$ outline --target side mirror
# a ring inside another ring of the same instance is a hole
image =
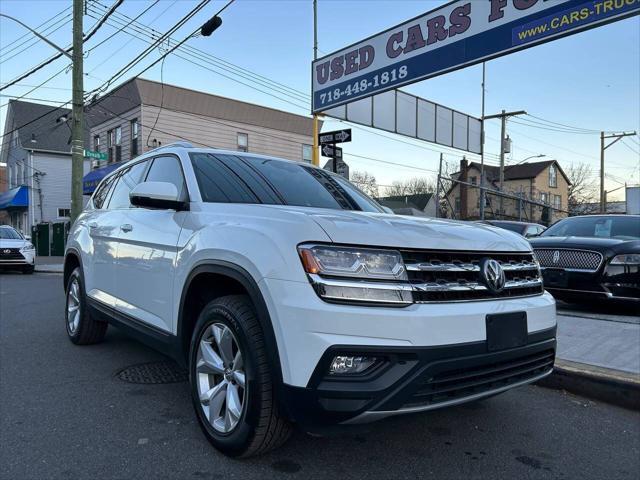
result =
[[[129,194],[131,204],[138,207],[158,209],[188,210],[189,206],[187,202],[180,200],[176,186],[168,182],[143,182],[134,187]]]

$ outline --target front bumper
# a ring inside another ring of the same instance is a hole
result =
[[[421,374],[446,365],[448,370],[459,368],[469,369],[545,351],[554,356],[556,319],[555,302],[549,293],[531,297],[480,301],[415,304],[400,308],[332,304],[320,300],[309,283],[269,279],[262,279],[259,285],[269,311],[277,343],[283,382],[282,399],[291,418],[301,423],[316,423],[317,418],[326,423],[342,423],[366,412],[406,411],[410,406],[407,399]],[[388,358],[393,366],[376,372],[376,376],[351,384],[351,380],[327,383],[322,378],[335,351],[355,353],[369,352]],[[491,353],[487,351],[486,316],[513,312],[527,312],[527,344],[514,350]],[[502,387],[496,384],[489,389],[487,395],[501,391]],[[525,377],[525,381],[535,381],[534,377]],[[471,400],[471,394],[460,401]],[[508,389],[516,384],[506,383]],[[359,393],[353,397],[353,388]]]
[[[640,301],[640,266],[632,265],[607,265],[595,272],[580,271],[576,270],[543,269],[543,277],[548,277],[546,271],[564,271],[564,277],[559,284],[551,283],[545,278],[545,288],[555,296],[566,299],[592,299],[611,300]]]
[[[283,386],[283,404],[288,417],[302,425],[310,427],[337,424],[353,424],[371,422],[388,416],[430,410],[459,404],[497,394],[512,388],[534,382],[551,373],[555,357],[556,343],[556,327],[531,334],[525,346],[489,353],[485,341],[461,345],[413,348],[342,346],[333,346],[323,355],[308,387]],[[345,352],[383,357],[387,362],[363,377],[337,378],[325,375],[333,356]]]
[[[31,266],[35,265],[35,250],[18,251],[17,249],[12,249],[10,253],[5,253],[0,251],[0,268],[11,269]]]

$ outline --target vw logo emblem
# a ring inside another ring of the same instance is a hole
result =
[[[481,264],[481,271],[480,271],[483,282],[490,291],[495,294],[500,293],[504,288],[506,281],[504,271],[499,262],[493,259],[484,259]]]
[[[557,264],[559,262],[560,256],[560,251],[556,250],[553,254],[552,259],[553,264]]]

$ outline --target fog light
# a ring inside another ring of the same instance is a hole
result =
[[[377,359],[376,357],[355,356],[335,356],[332,362],[329,370],[329,374],[334,375],[350,375],[363,373],[365,371],[376,363]]]

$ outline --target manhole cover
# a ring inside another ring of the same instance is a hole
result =
[[[176,363],[169,361],[160,361],[129,366],[119,371],[116,375],[117,378],[125,382],[139,384],[162,384],[186,382],[188,379],[188,372],[180,367]]]

